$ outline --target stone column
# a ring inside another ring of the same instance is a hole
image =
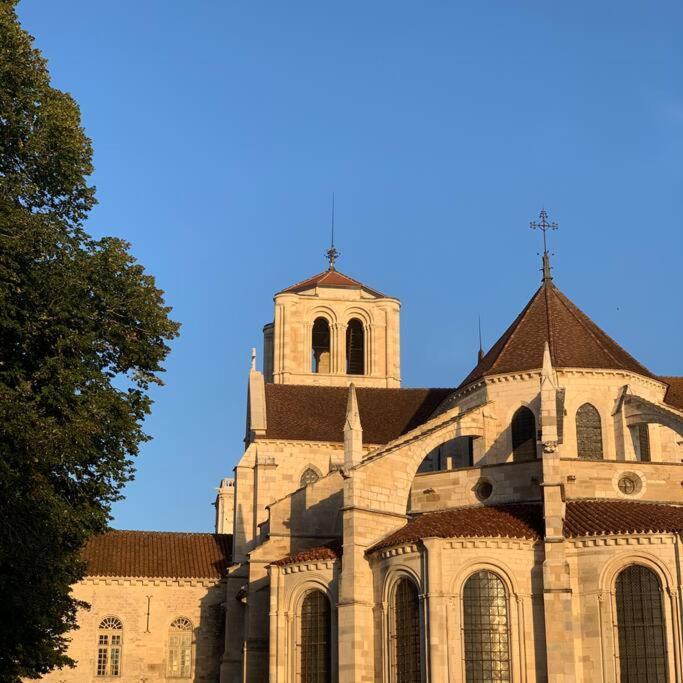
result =
[[[371,513],[352,508],[343,510],[343,552],[338,611],[339,683],[374,683],[374,652],[373,579],[371,570],[365,555],[367,544],[362,542],[373,524]]]
[[[442,552],[443,540],[438,538],[423,539],[425,553],[423,566],[425,607],[425,641],[427,681],[449,681],[448,659],[447,599],[444,593],[442,570]]]
[[[559,454],[557,450],[557,426],[556,401],[557,383],[551,360],[549,347],[546,341],[541,379],[541,430],[543,474],[543,498],[545,527],[543,575],[545,624],[548,680],[552,683],[572,683],[576,681],[572,600],[569,567],[566,557],[563,529],[565,513],[564,486],[562,481]]]
[[[331,325],[331,374],[346,374],[345,341],[346,326],[341,323],[335,323]]]

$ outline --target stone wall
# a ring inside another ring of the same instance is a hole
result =
[[[225,598],[225,586],[221,582],[197,580],[88,578],[73,587],[74,597],[91,605],[90,610],[80,610],[78,617],[79,629],[72,633],[69,653],[78,663],[77,668],[54,671],[42,679],[54,683],[94,683],[104,679],[96,676],[98,626],[106,616],[116,616],[123,623],[122,638],[121,675],[115,679],[124,683],[150,683],[183,680],[167,677],[169,632],[171,624],[177,617],[186,617],[193,625],[192,670],[190,680],[197,682],[216,683],[219,679],[219,666],[223,649],[224,629],[223,603]],[[149,623],[147,615],[149,603]]]

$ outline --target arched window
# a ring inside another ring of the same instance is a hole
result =
[[[103,619],[98,628],[98,642],[96,675],[99,677],[119,677],[121,673],[122,639],[122,622],[116,617],[110,616]]]
[[[468,578],[463,589],[463,609],[466,682],[471,683],[488,681],[511,682],[511,676],[508,613],[506,589],[501,579],[492,572],[483,570],[477,572]]]
[[[312,330],[312,372],[317,373],[330,373],[331,369],[330,360],[331,360],[330,347],[330,329],[328,321],[325,318],[319,317],[314,322]]]
[[[536,427],[534,414],[528,407],[522,406],[514,413],[511,426],[512,434],[513,458],[514,462],[534,460],[536,457]]]
[[[301,476],[300,481],[300,487],[304,487],[317,481],[320,477],[318,473],[313,468],[309,467],[310,468],[305,469]]]
[[[603,459],[603,453],[601,422],[600,416],[596,408],[591,403],[585,403],[577,409],[576,418],[576,426],[577,454],[579,458],[590,459]]]
[[[636,454],[637,460],[644,462],[651,462],[651,456],[649,432],[649,427],[647,423],[641,423],[636,426],[637,445]]]
[[[192,635],[193,629],[192,622],[188,619],[184,617],[179,617],[172,622],[169,633],[168,658],[168,678],[191,678],[192,647]]]
[[[346,374],[361,375],[365,374],[365,357],[364,359],[365,333],[363,324],[358,318],[353,318],[348,322],[346,333]]]
[[[631,565],[620,572],[616,581],[616,602],[620,676],[621,683],[658,683],[667,681],[667,653],[660,581],[653,571],[641,565]]]
[[[417,587],[411,579],[403,578],[398,581],[394,596],[394,623],[393,627],[394,649],[393,657],[394,671],[394,682],[399,683],[421,683],[421,647],[419,605]]]
[[[300,683],[329,683],[331,679],[331,610],[329,601],[326,595],[320,590],[312,590],[304,598],[301,609],[300,646]]]

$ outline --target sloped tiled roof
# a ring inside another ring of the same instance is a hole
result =
[[[645,533],[657,533],[678,532],[683,530],[683,507],[661,504],[641,502],[598,500],[583,500],[568,503],[563,535],[569,538],[573,537],[609,534]]]
[[[176,578],[221,578],[231,562],[232,535],[222,534],[136,531],[122,531],[114,530],[90,539],[85,547],[84,556],[87,566],[86,574],[90,576]]]
[[[537,540],[543,537],[542,506],[536,503],[522,503],[498,506],[482,506],[454,509],[422,514],[369,549],[370,552],[397,545],[415,542],[423,538],[480,537],[494,537],[517,538]]]
[[[649,377],[654,376],[601,329],[548,280],[537,291],[521,313],[459,386],[464,386],[485,376],[537,369],[541,368],[545,343],[549,344],[552,362],[555,367],[567,367],[627,370]]]
[[[328,269],[309,278],[280,291],[280,293],[295,293],[318,286],[363,288],[372,294],[377,297],[385,297],[382,293],[368,287],[359,281],[344,274],[336,270],[332,270]]]
[[[683,410],[683,377],[664,376],[659,378],[661,381],[665,382],[668,386],[664,401],[670,405],[680,410]]]
[[[277,566],[284,566],[304,562],[308,562],[320,560],[334,560],[342,556],[342,547],[339,541],[334,542],[304,550],[293,554],[276,561],[272,563]]]
[[[522,503],[505,505],[469,507],[422,514],[369,549],[370,552],[427,538],[469,538],[476,537],[541,539],[544,533],[542,504],[538,503]],[[683,507],[652,503],[609,500],[575,500],[567,502],[564,529],[564,536],[568,538],[601,535],[639,533],[675,533],[683,531]]]
[[[332,442],[343,442],[343,431],[348,393],[348,387],[329,387],[267,383],[265,387],[267,428],[265,437],[272,439],[305,440]],[[425,422],[453,389],[414,389],[356,388],[364,444],[385,444]]]

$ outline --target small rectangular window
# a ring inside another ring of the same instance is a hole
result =
[[[638,446],[639,451],[638,455],[641,462],[650,462],[651,458],[649,432],[648,425],[644,423],[637,426]]]

